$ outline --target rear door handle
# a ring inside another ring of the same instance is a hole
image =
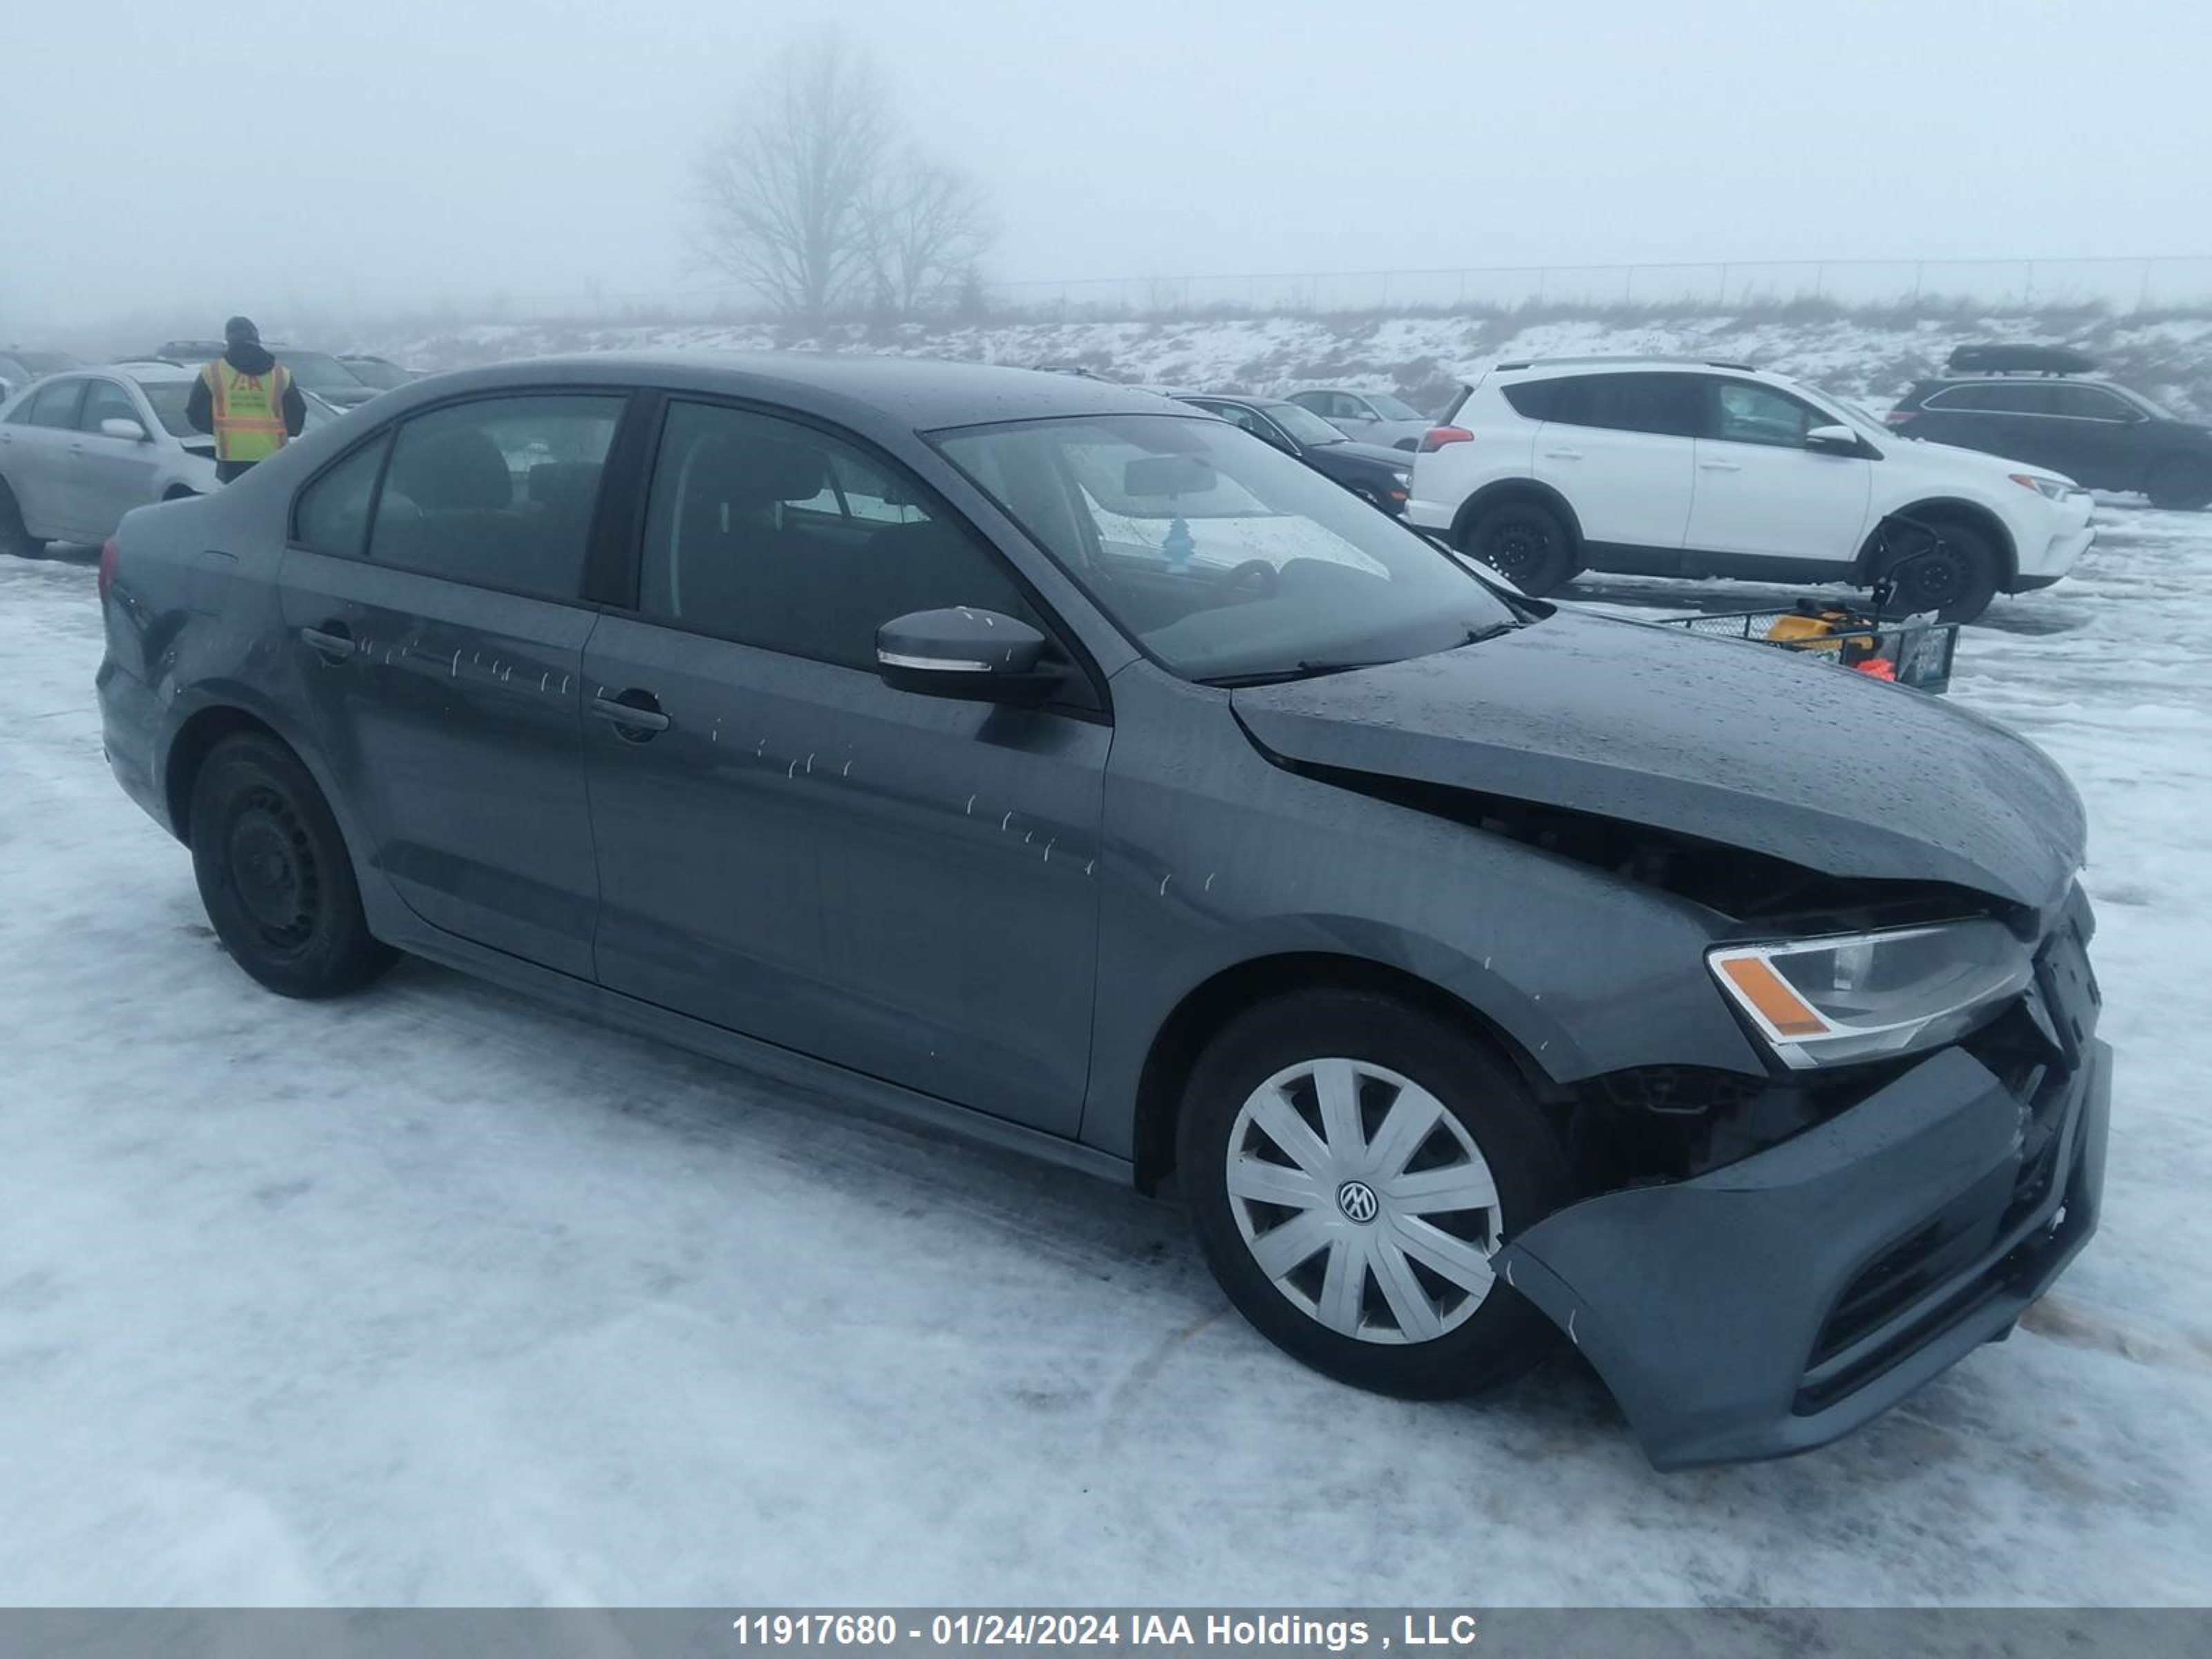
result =
[[[300,637],[304,643],[325,662],[334,665],[353,656],[357,649],[357,644],[342,623],[331,623],[321,628],[303,627],[300,630]]]
[[[649,692],[632,687],[611,698],[603,694],[593,696],[590,707],[592,714],[615,726],[617,735],[634,742],[647,741],[654,734],[668,730],[673,722],[660,708],[657,698]]]
[[[1583,452],[1571,449],[1553,449],[1544,452],[1546,459],[1583,459]]]
[[[1700,469],[1705,471],[1736,472],[1744,470],[1741,464],[1726,461],[1711,460],[1698,463]]]

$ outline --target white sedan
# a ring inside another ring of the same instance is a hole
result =
[[[185,411],[197,368],[167,362],[141,362],[68,371],[40,380],[0,406],[0,551],[33,557],[50,541],[98,543],[112,534],[123,515],[135,507],[212,491],[218,487],[212,437],[191,429]],[[308,394],[307,427],[334,418],[336,412]]]

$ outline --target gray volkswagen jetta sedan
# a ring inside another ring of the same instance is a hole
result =
[[[1935,699],[1758,646],[1698,639],[1523,599],[1234,426],[1109,383],[983,366],[799,356],[545,360],[422,380],[307,435],[214,497],[133,512],[103,556],[105,744],[123,788],[188,847],[212,925],[244,971],[288,996],[352,991],[406,951],[829,1092],[1152,1188],[1171,1179],[1224,1293],[1269,1340],[1332,1377],[1405,1396],[1456,1395],[1516,1376],[1562,1339],[1580,1346],[1660,1466],[1784,1455],[1832,1440],[2012,1327],[2095,1228],[2108,1115],[2077,795],[2029,743]]]

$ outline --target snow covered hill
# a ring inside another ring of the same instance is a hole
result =
[[[1615,307],[1448,314],[1334,314],[1069,321],[1006,320],[969,325],[846,325],[809,337],[769,322],[487,324],[434,329],[399,327],[363,334],[356,346],[429,370],[552,352],[674,349],[763,349],[781,346],[879,351],[1014,363],[1079,362],[1127,381],[1281,393],[1320,382],[1395,391],[1423,409],[1440,409],[1457,377],[1487,361],[1538,354],[1613,354],[1711,356],[1751,362],[1808,379],[1837,393],[1886,405],[1916,377],[1937,372],[1952,345],[1968,340],[2061,342],[2085,346],[2114,374],[2185,415],[2212,419],[2212,314],[2120,317],[2083,308],[1991,314],[1947,303],[1923,312],[1854,312],[1802,301],[1730,313]]]

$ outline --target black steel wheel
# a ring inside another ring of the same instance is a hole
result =
[[[315,998],[340,994],[366,983],[389,967],[396,953],[370,935],[342,834],[319,791],[297,757],[275,739],[256,733],[224,738],[207,757],[194,782],[187,823],[195,873],[210,923],[228,952],[248,974],[269,988],[289,996]]]

